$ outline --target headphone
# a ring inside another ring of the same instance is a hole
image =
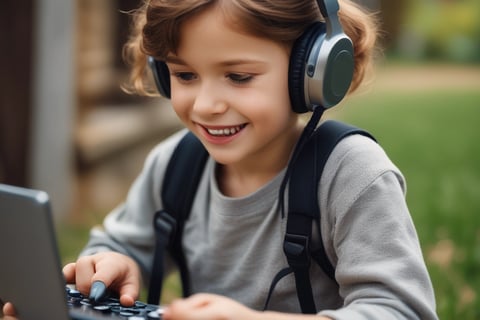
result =
[[[316,1],[326,22],[315,22],[294,42],[290,56],[288,81],[289,93],[293,111],[300,113],[312,111],[318,106],[326,109],[334,106],[340,102],[347,93],[353,77],[354,67],[354,53],[352,41],[344,32],[338,18],[339,5],[337,0]],[[148,63],[152,71],[156,86],[160,94],[166,98],[170,98],[170,75],[166,63],[149,56]]]

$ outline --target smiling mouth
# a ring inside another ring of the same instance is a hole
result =
[[[241,131],[244,127],[245,129],[246,123],[241,125],[231,127],[219,128],[214,129],[212,128],[205,128],[208,133],[213,136],[219,137],[223,137],[230,136],[234,135]]]

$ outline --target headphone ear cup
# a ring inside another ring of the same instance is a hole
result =
[[[324,107],[330,107],[339,103],[346,95],[350,87],[352,81],[354,70],[354,61],[353,46],[349,38],[345,36],[341,36],[334,40],[332,44],[323,42],[329,48],[324,70],[323,75],[322,100]]]
[[[150,56],[146,59],[148,60],[148,64],[152,72],[153,76],[157,89],[161,96],[170,99],[171,95],[170,80],[170,73],[168,67],[165,62],[158,60],[154,59],[154,58]]]
[[[297,113],[305,113],[311,110],[305,99],[305,75],[307,62],[313,48],[317,41],[321,42],[324,39],[326,30],[325,24],[321,22],[317,22],[305,30],[301,37],[296,40],[293,45],[290,57],[289,68],[289,74],[288,81],[289,93],[293,111]],[[318,43],[316,47],[319,47]]]

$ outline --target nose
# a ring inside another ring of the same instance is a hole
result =
[[[194,111],[202,115],[212,115],[225,113],[228,108],[228,105],[224,97],[224,90],[221,89],[221,85],[218,85],[210,81],[203,81],[199,86],[196,94],[194,103],[193,108]]]

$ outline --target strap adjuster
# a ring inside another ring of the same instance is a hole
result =
[[[309,244],[309,237],[302,235],[292,234],[286,233],[284,241],[283,249],[288,261],[289,265],[292,267],[309,267],[310,265]]]
[[[177,221],[169,214],[165,210],[161,210],[157,212],[156,211],[153,224],[156,232],[157,237],[162,237],[167,241],[164,243],[169,243],[173,238],[176,232],[177,228]]]

